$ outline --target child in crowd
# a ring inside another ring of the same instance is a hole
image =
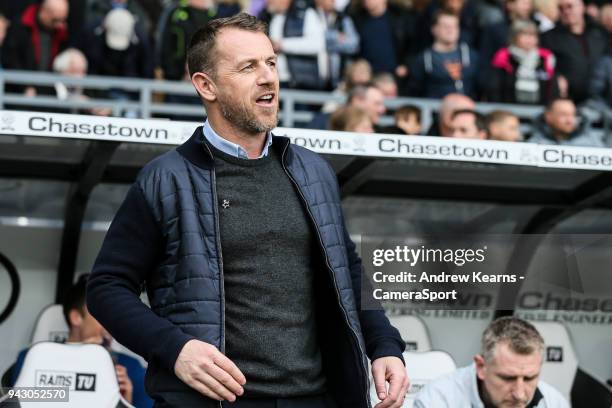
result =
[[[400,129],[404,133],[408,135],[417,135],[422,134],[421,121],[421,109],[414,105],[407,105],[399,108],[394,114],[395,126]]]

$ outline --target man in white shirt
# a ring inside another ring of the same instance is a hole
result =
[[[544,341],[533,325],[516,317],[503,317],[493,321],[484,332],[482,337],[481,354],[474,356],[474,363],[433,381],[425,386],[416,396],[414,408],[569,408],[569,404],[559,391],[539,379],[543,360]]]

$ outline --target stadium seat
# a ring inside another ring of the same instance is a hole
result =
[[[429,334],[426,326],[420,317],[408,315],[397,315],[388,317],[392,325],[399,330],[402,338],[406,344],[406,351],[419,351],[419,352],[431,350],[431,343]]]
[[[541,375],[541,379],[553,386],[563,394],[569,402],[570,396],[575,377],[578,369],[578,362],[577,355],[568,331],[564,325],[558,322],[531,321],[544,339],[546,347]]]
[[[404,358],[411,382],[411,384],[407,394],[402,408],[412,408],[416,394],[429,382],[441,376],[452,372],[456,370],[456,365],[452,357],[447,353],[443,351],[428,351],[424,352],[403,352]],[[371,383],[370,392],[370,396],[373,407],[380,401],[377,396],[372,377],[370,379]]]
[[[58,304],[51,304],[42,310],[37,319],[31,336],[30,342],[31,344],[43,341],[62,342],[67,339],[69,332],[68,326],[63,315],[62,305]]]
[[[63,343],[67,338],[69,333],[69,329],[65,321],[63,314],[62,305],[57,304],[53,304],[44,308],[39,315],[35,324],[31,337],[30,344],[37,343],[43,341],[49,341]],[[112,350],[134,357],[146,368],[147,362],[142,357],[131,351],[113,339],[110,346]]]
[[[68,408],[75,407],[102,408],[133,407],[120,396],[113,360],[108,351],[101,346],[92,344],[63,344],[52,342],[41,342],[33,345],[27,353],[22,369],[15,385],[17,387],[36,387],[63,386],[69,389],[69,402],[62,402],[60,406]],[[43,408],[51,406],[49,401],[42,402],[20,402],[21,408]]]

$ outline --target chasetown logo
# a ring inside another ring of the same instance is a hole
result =
[[[66,387],[74,391],[83,391],[94,392],[96,389],[96,374],[92,373],[78,373],[66,371],[44,370],[35,370],[35,387]]]
[[[546,350],[546,361],[549,362],[563,362],[563,348],[559,346],[549,346]]]
[[[5,131],[13,131],[15,130],[13,126],[12,126],[15,121],[15,117],[12,114],[8,113],[4,113],[0,119],[1,124],[0,129],[0,130]]]

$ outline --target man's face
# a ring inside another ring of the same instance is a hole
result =
[[[563,24],[568,26],[577,24],[584,21],[584,5],[582,0],[559,0],[560,19]]]
[[[383,14],[385,12],[387,5],[387,0],[364,0],[363,3],[364,7],[370,15],[374,16],[378,16]]]
[[[362,109],[367,113],[371,120],[374,125],[378,124],[381,116],[385,113],[386,109],[384,103],[384,97],[382,93],[379,89],[373,87],[369,87],[364,98],[355,98],[353,102],[354,105]]]
[[[498,408],[525,408],[532,399],[536,391],[542,364],[542,355],[537,351],[528,355],[517,354],[511,350],[507,343],[499,343],[495,347],[491,361],[486,361],[479,355],[475,357],[477,376],[482,382],[481,398],[486,405]]]
[[[507,6],[509,13],[513,20],[529,20],[530,16],[533,11],[533,0],[515,0],[509,2]]]
[[[445,44],[450,44],[457,43],[459,39],[459,22],[458,18],[453,16],[447,15],[442,15],[438,20],[437,24],[432,28],[432,32],[434,36],[435,40],[441,42]]]
[[[64,0],[46,0],[41,5],[39,13],[39,22],[48,30],[60,29],[64,27],[68,14],[68,3]]]
[[[478,129],[476,122],[476,118],[473,114],[469,113],[462,113],[455,116],[452,120],[452,133],[451,137],[457,138],[474,139],[485,139],[486,135],[484,131]]]
[[[491,123],[489,128],[490,136],[491,140],[499,140],[504,141],[515,142],[522,141],[523,137],[520,128],[520,122],[518,118],[513,116],[509,116],[505,118],[496,122]]]
[[[279,81],[276,68],[276,57],[269,38],[263,33],[230,28],[221,30],[218,36],[216,47],[217,52],[216,75],[213,81],[217,87],[217,103],[224,119],[234,127],[242,130],[248,134],[258,134],[269,131],[277,126],[278,117]]]
[[[566,135],[571,134],[577,128],[576,108],[573,102],[566,100],[560,100],[553,105],[550,110],[545,113],[545,120],[548,125],[554,132]]]

